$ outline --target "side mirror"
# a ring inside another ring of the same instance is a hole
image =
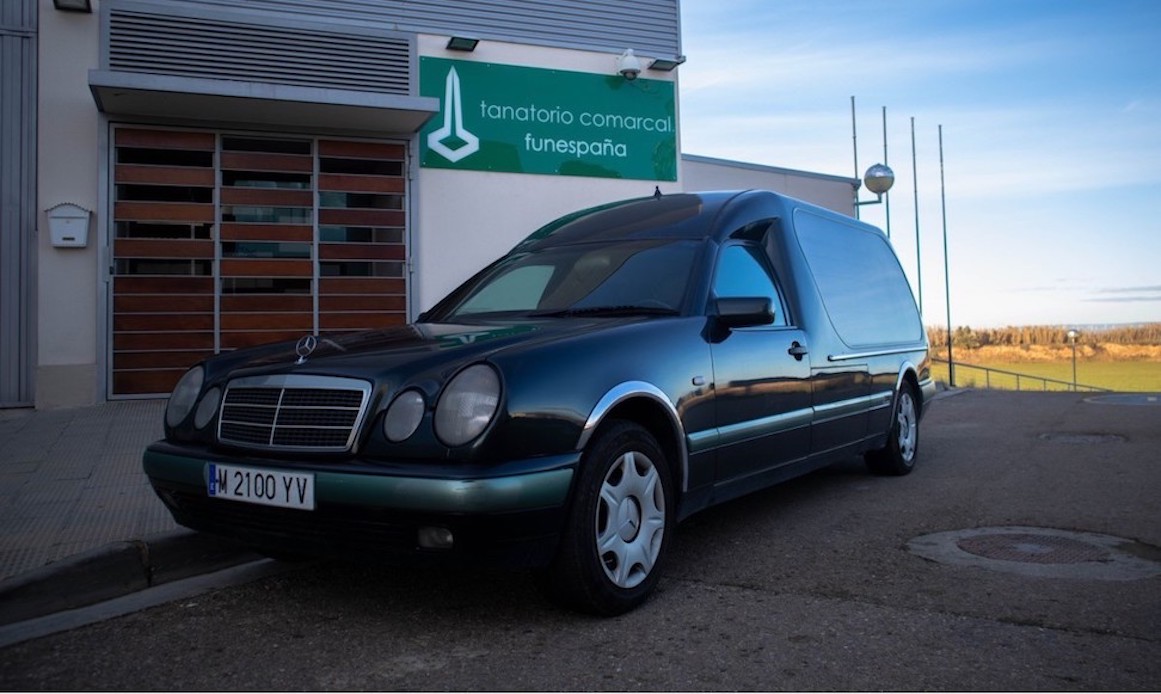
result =
[[[767,297],[744,297],[742,298],[721,298],[716,300],[716,318],[719,324],[730,329],[773,324],[774,316],[771,304],[771,300]]]

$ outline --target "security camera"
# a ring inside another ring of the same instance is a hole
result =
[[[635,80],[640,73],[642,68],[640,60],[635,55],[633,49],[628,49],[618,58],[617,65],[619,74],[627,80]]]

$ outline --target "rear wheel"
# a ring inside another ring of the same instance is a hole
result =
[[[542,578],[542,585],[551,598],[574,609],[610,616],[631,610],[646,600],[658,582],[673,517],[671,476],[663,453],[650,433],[639,425],[624,421],[614,421],[603,427],[591,443],[581,462],[572,505],[558,555]]]
[[[909,474],[914,468],[917,457],[919,437],[919,428],[918,407],[914,389],[909,382],[904,381],[896,395],[891,427],[888,437],[887,444],[884,448],[866,453],[865,460],[869,469],[876,474],[899,476]]]

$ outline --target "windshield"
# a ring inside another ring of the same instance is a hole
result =
[[[449,309],[444,319],[501,313],[518,313],[534,315],[563,315],[583,313],[648,313],[675,314],[680,311],[699,243],[690,241],[638,241],[603,245],[573,245],[512,256],[502,261],[470,287],[459,302]]]

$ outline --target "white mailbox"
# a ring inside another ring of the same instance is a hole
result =
[[[83,247],[87,245],[92,211],[71,203],[61,203],[46,210],[52,245],[56,247]]]

